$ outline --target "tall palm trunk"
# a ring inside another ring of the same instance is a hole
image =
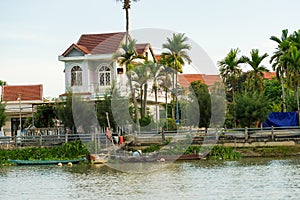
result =
[[[157,86],[155,82],[155,87],[154,91],[155,95],[155,99],[156,113],[156,129],[158,133],[158,123],[159,125],[158,118],[158,99],[157,90]]]
[[[174,104],[176,100],[175,97],[176,97],[175,94],[175,74],[173,71],[173,77],[172,92],[172,100],[173,98],[172,102],[171,106],[172,104],[172,118],[175,119],[175,113]]]
[[[299,104],[299,95],[298,84],[295,84],[295,95],[297,104],[297,108],[298,120],[298,126],[300,126],[300,119]]]
[[[165,115],[166,119],[166,130],[168,130],[168,89],[169,88],[165,87],[165,102],[166,108],[165,113],[166,111]]]
[[[127,45],[129,38],[129,9],[127,8],[125,9],[126,15],[126,35],[125,44]]]
[[[142,118],[146,116],[147,102],[147,95],[148,85],[146,82],[144,85],[144,97],[142,109]]]
[[[286,112],[286,107],[285,94],[284,81],[283,77],[280,77],[282,92],[282,106],[283,112]]]
[[[132,81],[131,76],[129,71],[128,75],[130,88],[133,101],[135,109],[136,125],[137,132],[140,133],[139,118],[138,104],[136,99],[135,96],[135,92],[132,85]]]

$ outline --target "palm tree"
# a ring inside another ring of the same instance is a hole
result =
[[[135,95],[135,89],[133,88],[132,81],[132,71],[134,68],[138,63],[138,59],[142,59],[145,58],[136,54],[135,49],[136,40],[132,40],[127,44],[121,44],[122,51],[124,51],[124,53],[119,55],[119,54],[114,55],[114,56],[117,60],[117,61],[120,66],[124,66],[124,64],[126,68],[126,72],[129,80],[129,83],[131,94],[135,109],[136,125],[138,132],[140,132],[139,119],[139,114],[137,102]]]
[[[268,57],[268,54],[266,53],[261,56],[259,54],[259,50],[257,49],[252,49],[250,53],[251,58],[244,56],[242,58],[245,62],[245,63],[249,64],[252,68],[252,69],[249,73],[247,79],[248,90],[259,89],[261,93],[262,91],[263,93],[263,82],[264,72],[268,72],[269,71],[266,67],[261,64],[263,60],[267,57]]]
[[[176,98],[176,120],[179,120],[178,104],[177,95],[178,72],[182,73],[182,67],[185,63],[186,62],[191,63],[191,59],[188,54],[187,51],[191,49],[190,45],[186,43],[188,39],[185,35],[184,33],[179,33],[177,34],[173,33],[172,38],[167,38],[167,43],[164,43],[162,46],[166,51],[162,53],[162,56],[165,60],[166,66],[173,68],[175,71],[175,84],[176,90],[175,94]],[[174,89],[174,85],[173,83],[173,87]]]
[[[163,72],[164,68],[165,67],[160,64],[155,63],[151,63],[150,72],[150,76],[151,76],[153,80],[152,91],[154,91],[155,97],[156,114],[156,118],[157,130],[158,132],[158,123],[159,125],[158,118],[158,93],[159,83],[157,82],[161,82],[164,81],[165,77],[165,76]]]
[[[125,10],[126,16],[126,41],[125,39],[126,43],[126,45],[129,38],[129,10],[131,7],[131,1],[136,2],[139,0],[116,0],[117,2],[121,2],[123,5],[123,9]]]
[[[132,81],[135,81],[137,86],[141,87],[140,88],[140,92],[141,110],[141,118],[143,118],[146,116],[147,102],[147,98],[148,82],[151,77],[150,74],[151,69],[147,61],[146,62],[136,66],[133,70],[134,74],[133,78],[132,76]]]
[[[298,116],[299,120],[299,124],[300,124],[299,111],[299,92],[298,88],[300,84],[300,54],[299,50],[296,46],[292,44],[289,50],[284,54],[282,59],[283,61],[287,61],[288,65],[288,69],[287,78],[288,82],[287,82],[289,87],[294,87],[296,101],[297,103]]]
[[[237,47],[236,49],[231,49],[230,51],[224,59],[218,62],[220,72],[222,79],[224,83],[231,92],[232,94],[232,102],[235,102],[235,91],[238,78],[241,74],[242,71],[239,65],[245,62],[240,58],[237,57],[240,51]]]
[[[224,59],[218,62],[220,72],[223,82],[226,86],[227,90],[231,91],[232,99],[232,105],[235,107],[235,94],[236,87],[238,83],[238,79],[241,75],[242,71],[239,65],[245,62],[240,58],[238,58],[238,53],[241,51],[237,48],[235,49],[231,49],[227,55]],[[233,107],[234,112],[233,113],[233,121],[235,128],[236,126],[236,117],[235,108],[234,109]]]
[[[275,41],[278,45],[275,52],[274,53],[270,60],[270,64],[273,63],[272,66],[273,70],[275,70],[277,79],[279,80],[281,84],[282,94],[282,106],[283,112],[286,112],[285,90],[284,85],[284,77],[286,76],[287,70],[287,62],[286,62],[281,59],[286,51],[289,49],[288,33],[288,29],[283,29],[282,32],[281,38],[279,38],[275,36],[271,36],[270,39],[270,40]]]

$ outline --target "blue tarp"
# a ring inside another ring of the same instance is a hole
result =
[[[271,112],[263,125],[265,127],[272,127],[270,126],[277,127],[285,127],[294,126],[298,126],[298,116],[297,112]]]

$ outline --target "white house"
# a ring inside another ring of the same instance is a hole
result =
[[[58,59],[66,64],[64,69],[65,77],[65,85],[66,91],[71,90],[73,93],[77,93],[88,99],[94,99],[103,97],[105,93],[106,89],[110,87],[113,81],[117,82],[124,81],[126,70],[125,66],[119,66],[114,57],[121,49],[121,44],[125,42],[125,32],[117,32],[113,33],[93,34],[85,34],[81,35],[77,43],[70,46]],[[136,50],[137,54],[145,56],[149,60],[155,61],[155,57],[150,44],[146,43],[147,44],[136,44]]]
[[[6,105],[5,109],[5,113],[7,116],[7,120],[4,126],[1,131],[6,136],[15,136],[21,129],[24,130],[24,123],[27,117],[31,117],[33,110],[33,104],[43,103],[43,85],[39,84],[40,85],[8,85],[2,86],[2,96],[1,103],[4,103]]]

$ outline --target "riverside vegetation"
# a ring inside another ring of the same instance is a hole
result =
[[[22,148],[6,150],[0,150],[0,164],[3,165],[8,165],[9,163],[8,159],[19,160],[56,160],[73,159],[77,158],[84,157],[89,154],[88,150],[82,142],[78,140],[79,141],[68,142],[70,143],[65,143],[61,146],[55,146],[48,148],[45,147],[41,148],[36,147]]]

